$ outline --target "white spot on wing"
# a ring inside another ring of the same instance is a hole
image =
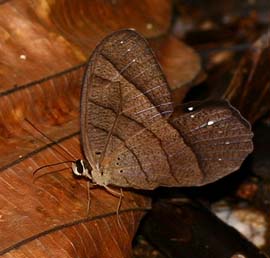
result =
[[[207,125],[210,126],[214,124],[214,121],[211,120],[207,122]]]
[[[20,57],[20,59],[25,60],[27,59],[27,56],[23,54],[21,54]]]
[[[153,29],[153,24],[151,23],[147,23],[146,28],[149,30]]]

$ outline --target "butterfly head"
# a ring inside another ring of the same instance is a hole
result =
[[[72,169],[73,173],[77,176],[83,176],[88,178],[92,180],[91,168],[90,170],[88,163],[84,160],[76,160],[76,161],[72,163]]]

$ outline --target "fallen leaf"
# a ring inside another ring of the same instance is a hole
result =
[[[49,257],[55,256],[60,257],[130,257],[131,243],[141,218],[150,205],[150,199],[140,193],[125,191],[120,217],[122,228],[118,224],[116,213],[118,199],[101,189],[91,189],[91,208],[89,217],[87,213],[88,200],[87,181],[74,178],[68,165],[54,166],[42,170],[40,175],[55,171],[56,173],[42,176],[34,182],[32,174],[39,167],[82,157],[79,138],[79,104],[81,83],[85,63],[92,50],[100,39],[109,32],[124,27],[133,27],[148,37],[155,37],[166,33],[169,27],[171,11],[171,1],[139,1],[119,2],[77,1],[75,5],[74,1],[23,1],[15,0],[6,2],[0,5],[0,52],[2,57],[0,65],[0,106],[1,110],[0,121],[0,153],[1,157],[0,162],[0,231],[6,234],[1,234],[0,253],[4,257],[36,256]],[[156,47],[159,51],[158,55],[170,82],[175,87],[186,85],[195,78],[199,68],[197,55],[185,45],[169,36],[162,44]],[[194,64],[194,69],[188,79],[177,73],[183,65],[182,60],[175,59],[174,55],[183,58],[193,57],[195,64],[189,63],[190,67]],[[165,46],[170,46],[169,51]],[[33,128],[32,123],[37,129]]]
[[[137,30],[147,37],[152,37],[161,35],[166,33],[169,27],[171,14],[171,0],[161,1],[162,0],[127,1],[90,1],[80,0],[75,2],[68,0],[64,1],[34,0],[36,1],[28,0],[25,1],[15,0],[3,3],[0,7],[0,52],[1,56],[0,71],[0,75],[1,92],[15,87],[18,85],[23,85],[65,70],[78,65],[86,61],[89,55],[99,41],[108,33],[118,29],[130,27]]]
[[[229,99],[234,106],[240,110],[243,116],[253,123],[268,111],[270,110],[269,100],[270,98],[270,74],[264,68],[269,67],[270,63],[270,55],[269,34],[268,32],[258,39],[242,58],[236,70],[233,78],[225,93],[223,97]]]
[[[186,94],[197,78],[203,74],[200,56],[190,47],[172,35],[168,35],[168,36],[155,39],[150,41],[151,46],[156,50],[155,52],[159,61],[160,61],[163,67],[164,72],[168,80],[169,85],[172,92],[173,100],[176,104],[182,102]]]
[[[145,225],[143,233],[150,243],[158,247],[169,257],[180,257],[184,258],[197,257],[205,258],[212,257],[226,258],[231,257],[235,254],[240,254],[244,257],[263,258],[268,257],[254,245],[246,239],[237,231],[224,223],[208,210],[200,204],[186,198],[173,198],[175,199],[159,201],[154,204],[151,212],[149,212],[144,221]]]

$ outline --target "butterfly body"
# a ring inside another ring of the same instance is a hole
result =
[[[73,170],[75,174],[86,176],[95,184],[106,186],[110,185],[150,190],[160,186],[173,187],[202,185],[216,180],[238,169],[244,159],[252,150],[252,134],[248,122],[243,119],[238,111],[225,101],[208,103],[191,106],[184,113],[180,113],[178,108],[174,108],[166,79],[162,71],[145,39],[133,30],[122,30],[109,35],[98,45],[90,58],[86,69],[81,96],[81,139],[86,161],[80,163],[84,167],[79,169],[74,166]]]

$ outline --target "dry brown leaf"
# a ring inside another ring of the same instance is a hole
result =
[[[0,68],[0,78],[1,92],[13,88],[17,85],[21,85],[35,81],[49,76],[55,73],[60,72],[85,62],[91,52],[98,42],[108,33],[121,28],[133,27],[147,37],[157,36],[165,33],[168,29],[170,23],[171,11],[171,1],[153,0],[133,1],[104,1],[92,0],[94,1],[80,0],[76,1],[66,0],[53,1],[47,0],[27,0],[25,1],[15,0],[13,1],[8,1],[0,5],[0,53],[1,57]]]
[[[79,136],[79,103],[81,82],[85,61],[96,43],[109,31],[124,27],[134,27],[147,36],[156,36],[166,32],[170,19],[170,1],[133,1],[116,3],[91,1],[54,1],[23,1],[15,0],[6,2],[0,5],[0,50],[2,58],[0,65],[0,115],[0,156],[0,232],[6,232],[0,238],[0,254],[7,257],[129,257],[131,242],[143,212],[150,204],[149,198],[133,192],[125,191],[123,204],[121,210],[125,211],[120,217],[124,228],[120,228],[115,215],[118,199],[101,189],[92,190],[91,218],[87,218],[87,182],[73,177],[69,169],[45,176],[33,183],[32,172],[40,166],[63,161],[71,158],[55,142],[64,147],[73,157],[81,158]],[[159,46],[161,62],[169,76],[169,81],[181,86],[182,77],[172,71],[181,69],[182,63],[172,58],[173,66],[169,60],[176,55],[180,56],[184,48],[173,38]],[[55,141],[51,143],[27,122],[27,117],[38,129]],[[44,173],[68,167],[68,164],[43,170]],[[134,17],[134,23],[126,21],[131,12]],[[104,12],[107,18],[106,22],[99,22]],[[167,49],[166,45],[170,47],[170,56]]]
[[[263,115],[270,110],[269,100],[270,98],[270,73],[266,70],[270,65],[270,51],[269,38],[270,40],[269,31],[259,39],[259,40],[255,42],[251,48],[244,56],[241,60],[237,68],[233,78],[229,86],[224,94],[224,97],[230,100],[234,106],[238,108],[241,112],[249,121],[253,123],[259,118]]]
[[[48,140],[23,119],[27,118],[33,122],[37,128],[56,141],[74,157],[81,158],[80,145],[78,137],[78,113],[79,99],[78,92],[82,68],[77,68],[74,78],[74,71],[59,75],[45,81],[10,92],[0,98],[1,109],[7,111],[1,113],[6,115],[6,122],[2,120],[3,130],[8,135],[1,137],[2,145],[1,151],[0,198],[1,215],[0,231],[7,233],[1,234],[0,247],[0,253],[8,257],[10,251],[13,258],[23,254],[27,257],[31,257],[29,249],[36,256],[45,249],[48,253],[46,257],[52,257],[51,253],[58,254],[62,257],[86,257],[84,252],[86,248],[88,254],[93,254],[102,247],[104,252],[104,257],[109,257],[108,250],[104,245],[112,246],[117,249],[114,257],[128,257],[131,241],[143,212],[135,210],[139,208],[144,209],[149,206],[149,199],[134,193],[125,192],[125,196],[122,209],[126,210],[135,209],[122,216],[124,230],[120,231],[115,215],[118,199],[112,196],[102,189],[92,190],[91,219],[86,215],[88,198],[87,193],[87,181],[73,178],[70,168],[63,171],[59,171],[68,166],[54,167],[43,170],[44,174],[59,169],[57,174],[43,176],[34,183],[32,173],[36,169],[45,164],[50,164],[70,159],[69,155],[53,143],[47,144]],[[67,241],[64,245],[59,246],[57,239],[59,235]],[[82,242],[75,241],[84,235]],[[102,220],[97,216],[108,216]],[[64,91],[70,93],[64,95]]]
[[[68,40],[79,36],[70,34],[70,38],[58,27],[52,22],[50,8],[56,10],[55,6],[50,6],[51,1],[11,1],[0,5],[0,37],[2,61],[0,67],[0,81],[1,85],[0,104],[2,112],[0,118],[1,142],[0,155],[1,153],[0,196],[1,218],[0,231],[6,233],[1,235],[0,253],[5,257],[36,257],[40,255],[44,257],[129,257],[132,239],[144,210],[149,207],[149,199],[135,193],[125,192],[122,210],[128,212],[120,216],[123,226],[119,227],[115,215],[118,199],[112,196],[102,189],[92,190],[91,219],[87,215],[87,182],[83,180],[76,180],[68,170],[51,175],[45,176],[33,183],[32,171],[41,166],[65,160],[64,156],[70,159],[59,147],[49,148],[55,143],[50,143],[26,122],[25,118],[29,119],[37,128],[55,141],[59,142],[76,158],[82,157],[78,138],[79,96],[83,68],[81,64],[84,62],[97,42],[98,38],[90,44],[88,50],[79,44]],[[62,9],[60,1],[60,6],[58,10],[65,19],[69,16],[68,0]],[[143,1],[134,8],[127,11],[134,13],[144,7],[147,1]],[[108,12],[112,12],[110,3],[103,7],[95,4],[102,12],[106,7]],[[100,29],[99,38],[106,33],[109,28],[105,26]],[[88,1],[80,1],[78,8],[82,4],[87,5]],[[150,15],[146,18],[153,22],[155,18]],[[46,10],[51,21],[45,19]],[[86,32],[80,36],[91,37]],[[97,32],[88,30],[93,36]],[[115,20],[111,20],[112,25],[115,26]],[[154,33],[159,33],[157,27]],[[107,216],[104,220],[100,216]],[[84,37],[81,42],[85,43]],[[40,4],[40,8],[35,9]]]
[[[169,34],[168,36],[155,39],[155,40],[150,41],[151,45],[156,51],[157,56],[162,65],[164,72],[167,76],[169,85],[173,95],[173,101],[176,103],[181,103],[194,81],[202,74],[201,62],[200,57],[192,48],[188,46],[183,42],[179,40],[175,37]]]
[[[55,174],[42,177],[33,183],[32,171],[45,163],[57,162],[61,161],[61,157],[51,149],[47,149],[2,172],[0,176],[1,202],[1,233],[1,242],[0,253],[5,257],[19,257],[23,254],[27,257],[42,255],[41,257],[110,257],[113,251],[113,257],[128,257],[132,239],[138,225],[138,221],[143,213],[140,209],[145,209],[150,204],[145,198],[134,193],[126,192],[121,210],[127,210],[120,216],[123,226],[119,227],[115,214],[118,200],[102,189],[92,189],[92,197],[90,217],[87,216],[87,181],[74,179],[69,169]],[[79,156],[79,141],[77,136],[61,143],[74,155]]]

